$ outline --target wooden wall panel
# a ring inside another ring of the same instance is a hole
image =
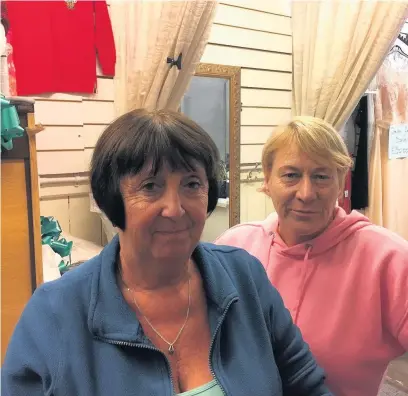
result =
[[[101,124],[105,125],[111,123],[115,117],[114,112],[114,103],[111,101],[105,101],[83,100],[83,116],[84,124]]]
[[[84,150],[72,150],[70,151],[40,151],[37,153],[38,171],[40,177],[44,175],[58,175],[82,173],[87,170],[88,166],[87,166],[85,154]]]
[[[51,126],[45,127],[45,130],[37,134],[36,139],[37,147],[37,151],[54,151],[77,150],[82,150],[84,146],[83,130],[83,126],[65,126]]]
[[[292,40],[291,36],[253,30],[249,30],[244,28],[236,27],[214,24],[211,31],[211,35],[209,39],[209,44],[214,44],[262,50],[263,51],[270,51],[291,54],[292,52]]]
[[[40,210],[42,216],[51,216],[55,217],[58,221],[61,227],[64,232],[69,232],[70,221],[69,210],[69,203],[68,198],[59,198],[61,199],[40,200]]]
[[[89,196],[82,197],[69,197],[70,234],[79,238],[93,242],[100,245],[102,243],[101,239],[102,229],[101,220],[99,215],[90,211],[90,205]]]
[[[241,183],[241,222],[256,221],[264,220],[268,213],[266,209],[266,200],[270,199],[262,193],[257,190],[262,186],[262,182],[255,182],[251,183]]]
[[[81,101],[64,101],[60,100],[56,101],[48,100],[36,100],[35,106],[36,118],[36,122],[44,125],[45,126],[82,126],[83,122],[83,107]]]
[[[273,127],[267,126],[241,126],[241,145],[252,144],[264,144],[270,136],[273,130]]]
[[[241,163],[245,164],[254,163],[260,163],[262,154],[263,144],[256,144],[252,145],[241,145]]]
[[[277,108],[282,108],[291,109],[292,91],[280,91],[264,89],[242,88],[241,91],[241,98],[242,106],[246,107]]]
[[[84,96],[84,99],[93,100],[100,100],[113,101],[114,99],[114,82],[112,78],[101,77],[97,77],[97,87],[96,91],[97,91],[95,94],[91,95]]]
[[[292,90],[292,73],[260,70],[242,69],[241,72],[241,87],[258,88],[276,90]]]
[[[273,14],[282,15],[287,17],[291,16],[291,2],[289,1],[275,0],[271,1],[267,0],[223,0],[221,4],[226,4],[238,7],[260,11]]]
[[[231,6],[226,4],[220,3],[218,6],[217,12],[213,23],[221,24],[249,29],[281,34],[291,36],[292,32],[291,23],[291,19],[286,16],[278,15],[250,9]]]
[[[215,63],[227,65],[238,66],[247,68],[291,72],[292,68],[292,56],[288,54],[282,54],[273,52],[259,51],[251,49],[247,49],[224,46],[220,45],[208,44],[202,57],[201,61],[205,63]]]
[[[84,148],[91,148],[95,147],[97,141],[107,125],[97,125],[85,124],[83,127],[84,144]]]
[[[289,121],[291,116],[291,109],[265,108],[243,107],[241,117],[241,125],[251,125],[274,126]]]

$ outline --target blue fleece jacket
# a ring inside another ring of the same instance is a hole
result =
[[[125,301],[116,282],[115,260],[120,247],[117,236],[99,255],[64,275],[58,280],[44,284],[35,292],[25,309],[11,339],[2,370],[2,396],[113,396],[170,396],[174,394],[168,360],[146,337],[134,313]],[[310,396],[331,395],[325,386],[323,372],[317,365],[277,291],[270,283],[260,262],[241,249],[200,243],[193,255],[201,274],[207,297],[209,322],[212,336],[209,364],[215,378],[227,396]]]

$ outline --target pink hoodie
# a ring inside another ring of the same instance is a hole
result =
[[[232,228],[219,237],[215,243],[243,248],[259,259],[263,264],[271,281],[280,292],[295,322],[300,328],[304,337],[318,361],[327,373],[327,384],[336,396],[375,396],[389,361],[408,351],[408,242],[388,230],[371,224],[367,218],[355,211],[348,215],[338,207],[335,219],[324,233],[305,244],[287,247],[277,233],[278,218],[275,212],[262,222],[241,224]]]

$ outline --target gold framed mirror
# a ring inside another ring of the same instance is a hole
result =
[[[240,95],[241,85],[240,81],[241,71],[240,67],[224,65],[200,63],[197,67],[188,89],[181,102],[180,111],[187,115],[205,129],[214,140],[220,152],[223,170],[220,185],[220,197],[217,207],[207,221],[202,240],[211,242],[224,231],[240,222],[240,128],[241,102]]]

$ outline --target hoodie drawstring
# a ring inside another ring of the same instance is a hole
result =
[[[305,244],[306,250],[307,249],[303,259],[303,272],[304,270],[303,282],[300,293],[299,300],[297,307],[296,312],[294,319],[294,323],[297,324],[299,312],[306,293],[306,291],[308,284],[312,278],[314,274],[317,269],[317,264],[314,264],[312,268],[310,269],[307,262],[309,260],[309,256],[313,248],[313,245],[309,244]]]
[[[311,244],[306,244],[306,253],[304,257],[303,262],[306,263],[306,262],[309,258],[309,255],[313,247]]]
[[[267,272],[270,263],[271,261],[270,256],[271,258],[271,253],[272,247],[274,244],[275,237],[275,233],[274,232],[270,232],[269,235],[270,235],[272,239],[271,238],[271,243],[269,245],[268,258],[267,263],[265,269]]]

